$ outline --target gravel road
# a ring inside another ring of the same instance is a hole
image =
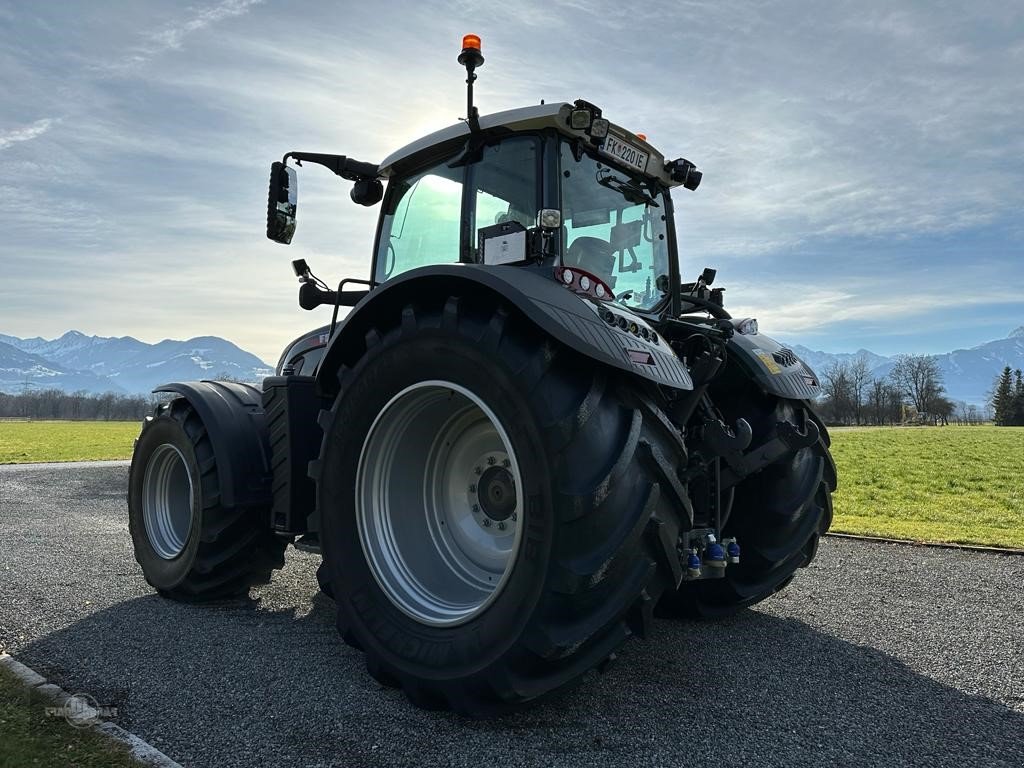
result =
[[[151,594],[131,553],[124,500],[126,464],[0,466],[0,647],[74,692],[85,692],[118,709],[117,724],[136,733],[185,766],[688,766],[952,765],[1024,766],[1024,557],[836,540],[824,541],[818,558],[785,592],[733,619],[714,623],[658,622],[652,640],[629,643],[610,670],[586,680],[579,688],[521,714],[493,721],[472,721],[413,709],[398,692],[378,686],[364,673],[362,656],[339,642],[333,628],[333,604],[315,590],[316,557],[290,549],[286,569],[247,599],[196,607],[176,604]]]

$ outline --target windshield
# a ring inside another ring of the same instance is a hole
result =
[[[646,182],[605,162],[585,154],[577,161],[570,142],[563,142],[561,150],[561,184],[563,224],[565,228],[563,265],[577,267],[605,280],[621,303],[640,310],[650,310],[665,298],[664,288],[668,286],[669,264],[665,203],[663,193],[654,194]]]

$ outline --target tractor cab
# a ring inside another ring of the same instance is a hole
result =
[[[662,157],[645,139],[609,123],[595,106],[580,101],[518,109],[481,117],[476,131],[463,122],[431,135],[391,155],[380,166],[380,175],[388,180],[374,263],[373,281],[381,284],[401,273],[420,266],[457,262],[495,266],[508,264],[544,268],[562,267],[578,271],[596,298],[614,300],[641,311],[652,311],[668,297],[668,288],[677,274],[670,188],[679,185]]]
[[[267,237],[289,243],[295,227],[295,174],[287,160],[317,162],[354,181],[353,200],[368,206],[384,197],[372,262],[371,289],[413,269],[444,264],[511,265],[538,270],[576,292],[640,312],[657,312],[668,303],[671,287],[679,284],[670,188],[681,186],[696,190],[702,175],[687,159],[668,160],[644,138],[608,121],[597,106],[586,102],[544,104],[480,116],[471,100],[476,67],[483,63],[478,37],[467,36],[459,59],[467,68],[469,118],[422,138],[391,154],[378,166],[338,156],[293,152],[273,166]],[[304,304],[354,302],[366,294],[360,290],[345,298],[333,292],[308,289]],[[300,279],[313,282],[301,271]]]

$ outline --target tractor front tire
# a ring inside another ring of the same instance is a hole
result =
[[[735,487],[730,511],[722,530],[723,537],[735,537],[741,548],[740,563],[727,566],[724,577],[683,583],[677,592],[667,595],[659,606],[659,615],[704,618],[724,617],[764,600],[788,585],[798,568],[807,567],[816,555],[819,539],[829,528],[832,518],[832,493],[836,487],[836,469],[829,452],[829,438],[824,425],[818,421],[807,403],[767,394],[747,382],[725,391],[711,392],[715,405],[730,425],[741,417],[750,424],[753,434],[751,447],[762,445],[774,437],[777,423],[790,422],[803,431],[807,421],[814,421],[821,434],[817,442],[773,463],[743,480]]]
[[[193,602],[226,598],[246,593],[251,586],[269,581],[272,570],[283,567],[286,541],[274,535],[269,526],[269,512],[244,508],[229,508],[222,505],[216,461],[207,431],[197,412],[183,397],[157,407],[156,414],[145,421],[133,455],[129,479],[129,526],[135,553],[147,582],[164,596],[178,601]]]
[[[551,341],[515,312],[451,297],[442,303],[405,308],[400,317],[383,318],[366,335],[366,352],[338,371],[340,391],[331,410],[320,414],[325,433],[320,460],[313,465],[321,514],[324,564],[337,605],[338,630],[347,643],[364,651],[369,673],[381,683],[401,687],[414,705],[480,717],[497,714],[578,681],[586,672],[603,665],[631,634],[646,635],[656,601],[681,575],[675,544],[687,499],[676,475],[686,459],[681,437],[635,384]]]

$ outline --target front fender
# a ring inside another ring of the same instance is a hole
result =
[[[759,386],[767,392],[784,398],[813,400],[821,391],[819,379],[812,369],[792,351],[770,337],[761,334],[749,335],[735,333],[729,341],[728,348],[730,355]]]
[[[424,267],[409,271],[374,290],[354,307],[330,342],[317,375],[319,390],[324,393],[337,391],[336,372],[343,363],[353,363],[364,351],[366,334],[378,324],[382,316],[396,316],[409,304],[434,298],[455,295],[489,296],[496,306],[503,301],[513,306],[540,329],[562,344],[602,364],[675,389],[693,390],[693,382],[685,365],[663,339],[655,344],[609,324],[600,318],[593,305],[560,285],[544,272],[524,267],[454,264]],[[634,316],[617,306],[613,309],[620,314]]]
[[[262,405],[262,393],[257,387],[241,383],[212,381],[169,383],[156,388],[153,392],[167,392],[181,395],[195,408],[210,439],[217,466],[221,503],[228,507],[264,507],[269,510],[271,502],[271,479],[269,438]]]

